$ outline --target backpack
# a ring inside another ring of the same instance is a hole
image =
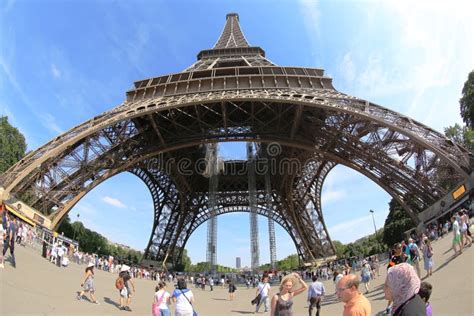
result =
[[[121,290],[123,289],[125,285],[124,286],[124,281],[122,277],[120,277],[120,276],[116,279],[115,284],[116,289]]]
[[[418,254],[416,249],[415,246],[411,246],[409,249],[410,256],[412,260],[418,257]]]

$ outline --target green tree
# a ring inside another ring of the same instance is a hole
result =
[[[454,126],[450,126],[444,129],[445,135],[447,137],[458,144],[463,146],[472,151],[474,151],[474,132],[471,128],[465,127],[461,127],[457,122]]]
[[[297,254],[293,254],[279,261],[278,261],[277,265],[279,268],[279,270],[283,270],[284,271],[297,269],[299,266],[299,259]]]
[[[468,78],[464,84],[462,91],[462,96],[460,100],[459,99],[461,116],[466,125],[472,129],[474,128],[474,70],[469,73]]]
[[[8,122],[8,117],[2,116],[0,119],[0,173],[4,172],[10,167],[21,159],[24,155],[27,147],[24,135],[20,132]]]
[[[336,250],[336,255],[338,258],[342,258],[347,250],[347,246],[341,243],[340,241],[335,240],[332,242]]]
[[[398,242],[405,238],[404,232],[411,229],[415,227],[415,223],[413,221],[406,212],[395,199],[392,199],[389,204],[389,213],[385,221],[383,235],[382,239],[384,244],[390,247],[397,242]]]

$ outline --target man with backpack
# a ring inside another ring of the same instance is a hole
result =
[[[120,304],[119,309],[121,310],[132,311],[129,306],[131,303],[131,298],[132,294],[130,287],[130,283],[135,293],[135,288],[134,284],[130,275],[130,267],[124,264],[122,266],[115,284],[117,289],[119,290],[120,296]]]
[[[420,277],[421,275],[419,263],[420,259],[420,253],[419,248],[412,238],[409,238],[407,247],[408,263],[415,267],[418,276]]]

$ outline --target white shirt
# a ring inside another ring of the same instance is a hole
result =
[[[453,223],[452,230],[454,235],[456,236],[460,235],[460,229],[459,224],[457,220],[456,219]]]
[[[257,289],[259,294],[260,292],[262,297],[266,297],[268,296],[268,292],[270,288],[270,285],[267,283],[259,283],[259,284]]]
[[[160,300],[161,298],[161,302],[159,306],[157,307],[160,309],[168,309],[168,305],[167,302],[170,296],[171,295],[167,292],[163,290],[160,290],[155,293],[155,303],[158,303]]]
[[[181,294],[177,296],[176,295],[176,300],[175,311],[182,313],[192,313],[193,309],[189,301],[193,298],[193,294],[190,290],[184,293],[184,294],[179,291],[178,289],[174,291]]]

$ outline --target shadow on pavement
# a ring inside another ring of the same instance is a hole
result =
[[[118,308],[121,305],[115,301],[114,301],[108,297],[104,297],[104,302],[108,304],[112,305]]]
[[[435,273],[439,270],[440,270],[446,266],[453,260],[457,257],[458,257],[458,255],[454,255],[449,258],[442,264],[434,270],[433,269],[433,273]]]
[[[227,299],[217,298],[213,298],[213,300],[227,301]]]
[[[230,312],[234,313],[245,314],[253,314],[253,312],[251,311],[245,311],[233,310]]]

